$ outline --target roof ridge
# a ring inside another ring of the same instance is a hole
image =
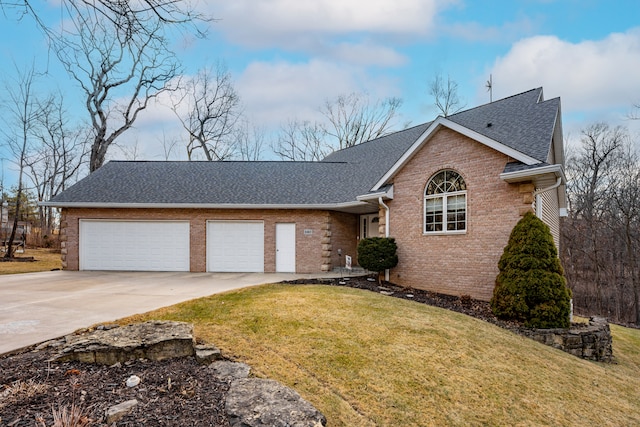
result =
[[[203,160],[110,160],[106,163],[147,163],[166,164],[170,163],[183,164],[213,164],[246,163],[250,164],[263,163],[303,163],[316,164],[322,162],[311,160],[300,161],[280,160],[217,160],[213,161]],[[328,163],[342,163],[340,162],[325,162]]]
[[[367,144],[371,142],[375,142],[381,139],[403,132],[409,131],[418,127],[426,125],[431,123],[434,121],[430,121],[422,123],[416,125],[399,130],[388,133],[389,134],[382,135],[373,139],[368,140],[351,146],[342,148],[334,151],[327,156],[327,157],[332,154],[338,153],[345,150],[350,149],[357,146],[361,146]]]
[[[538,87],[516,94],[512,95],[487,103],[483,104],[464,110],[455,113],[445,117],[446,118],[461,114],[477,109],[481,108],[508,100],[512,98],[518,97],[529,93],[538,90],[542,91],[543,87]],[[540,104],[540,101],[535,102]],[[546,101],[541,101],[544,102]]]

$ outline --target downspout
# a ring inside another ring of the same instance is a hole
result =
[[[562,184],[562,177],[558,177],[556,183],[553,185],[549,187],[542,189],[541,189],[534,191],[534,196],[537,196],[541,194],[557,188]]]
[[[388,206],[383,202],[382,196],[380,196],[378,200],[380,206],[382,206],[385,210],[385,237],[389,237],[389,231],[390,233],[389,224],[390,210]],[[390,271],[389,269],[385,269],[385,281],[389,282],[390,276]]]
[[[541,217],[541,212],[539,213],[537,212],[541,205],[538,199],[541,194],[552,190],[557,188],[561,185],[562,181],[562,177],[558,177],[556,183],[549,187],[542,189],[534,191],[534,195],[536,199],[536,216]],[[574,310],[573,299],[572,297],[570,300],[570,313],[569,317],[571,322],[573,322],[573,314]]]
[[[536,204],[536,216],[540,217],[542,213],[541,208],[541,204],[539,198],[539,196],[543,193],[553,190],[557,188],[561,185],[562,181],[562,177],[558,177],[556,183],[549,187],[537,190],[535,190],[533,194],[535,198]]]

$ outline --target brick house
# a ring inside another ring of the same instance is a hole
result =
[[[395,237],[399,250],[399,265],[386,274],[393,283],[457,295],[466,295],[486,300],[491,297],[497,270],[497,263],[513,226],[525,212],[532,210],[549,225],[558,246],[559,218],[566,210],[564,187],[562,130],[559,98],[544,101],[542,87],[426,123],[333,153],[320,162],[111,162],[44,204],[62,208],[63,267],[70,270],[118,270],[248,272],[322,272],[343,266],[347,254],[357,263],[356,248],[359,238],[381,235]]]

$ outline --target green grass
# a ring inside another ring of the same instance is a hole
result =
[[[585,361],[461,314],[360,290],[321,286],[266,285],[195,300],[123,320],[127,322],[155,319],[167,319],[194,322],[197,338],[219,346],[225,356],[249,363],[257,376],[273,378],[294,388],[328,417],[330,426],[426,426],[432,425],[485,426],[509,425],[513,426],[640,425],[640,389],[636,386],[640,371],[640,331],[613,326],[614,350],[619,364],[609,365]]]
[[[54,269],[61,269],[62,265],[60,251],[56,250],[39,248],[35,249],[28,249],[23,253],[14,254],[15,256],[20,258],[27,257],[32,257],[36,260],[33,262],[19,262],[15,261],[11,262],[0,262],[0,275],[5,274],[32,273],[33,272],[50,271]],[[4,252],[0,252],[0,257],[4,256]]]

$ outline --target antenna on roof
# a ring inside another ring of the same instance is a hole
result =
[[[492,76],[490,73],[490,77],[489,79],[486,83],[485,86],[490,94],[490,102],[492,102],[492,90],[493,86],[492,81]]]

